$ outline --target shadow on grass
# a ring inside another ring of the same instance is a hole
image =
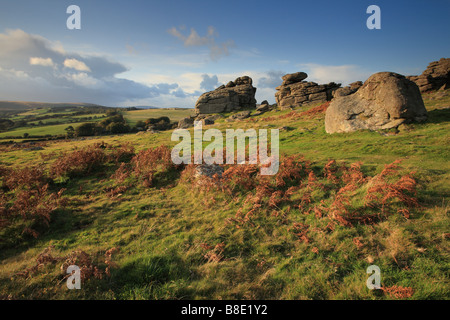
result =
[[[188,289],[187,285],[195,275],[194,271],[175,253],[168,253],[165,255],[151,255],[144,257],[138,257],[126,263],[119,269],[113,271],[111,279],[111,285],[112,289],[120,298],[129,299],[189,299],[193,294],[192,290]]]
[[[58,209],[51,214],[51,221],[48,227],[41,223],[33,225],[32,228],[40,234],[35,239],[33,236],[22,232],[23,228],[21,224],[15,227],[6,229],[0,238],[0,261],[7,259],[25,252],[29,249],[37,246],[41,243],[48,243],[52,240],[62,241],[60,245],[69,245],[78,241],[77,237],[80,231],[90,228],[99,215],[107,214],[113,210],[116,203],[110,203],[102,208],[101,212],[91,211],[83,211],[80,209]]]
[[[178,181],[180,177],[182,169],[178,170],[177,169],[173,169],[163,172],[156,172],[153,178],[153,187],[157,189],[169,187],[174,186]]]
[[[428,118],[427,123],[431,123],[435,124],[449,122],[450,120],[450,108],[446,109],[437,109],[429,111],[428,112]]]

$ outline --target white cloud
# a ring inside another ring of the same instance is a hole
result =
[[[134,80],[145,84],[148,86],[154,86],[160,83],[177,83],[180,88],[182,88],[185,93],[190,94],[198,93],[202,79],[202,73],[186,73],[179,75],[178,74],[174,75],[159,74],[153,73],[147,73],[149,74],[138,75],[133,78]]]
[[[184,42],[186,39],[186,37],[184,36],[178,31],[176,27],[173,27],[166,31],[170,34],[178,38]]]
[[[12,78],[21,79],[29,79],[30,77],[26,72],[22,71],[18,71],[14,69],[4,69],[0,67],[0,72],[1,72],[3,76]]]
[[[281,85],[282,81],[281,77],[287,73],[283,71],[269,71],[268,73],[267,71],[267,76],[260,77],[257,86],[260,88],[271,88],[273,89],[280,85]]]
[[[90,102],[113,106],[120,106],[126,101],[157,98],[161,96],[172,96],[180,100],[185,94],[184,88],[180,88],[176,81],[158,82],[148,85],[116,76],[129,70],[123,64],[109,60],[105,55],[89,54],[82,54],[75,52],[66,52],[59,43],[52,42],[38,35],[29,34],[21,30],[8,30],[4,33],[0,33],[0,96],[7,100],[18,100],[58,102],[64,101],[71,102]],[[44,66],[53,68],[36,68],[36,66]]]
[[[311,63],[307,64],[300,64],[297,66],[301,69],[306,71],[308,75],[307,81],[313,81],[321,84],[326,83],[333,82],[340,83],[344,86],[350,83],[361,80],[364,81],[373,73],[369,71],[356,65],[348,65],[330,66]]]
[[[103,82],[90,76],[86,73],[85,72],[82,72],[78,73],[65,75],[66,78],[71,81],[80,86],[93,89],[99,89],[103,84]]]
[[[208,43],[211,39],[211,35],[210,37],[208,33],[208,36],[204,37],[200,37],[193,27],[192,29],[191,27],[191,32],[187,38],[183,37],[183,35],[181,39],[184,41],[184,45],[187,46],[202,46],[208,44]]]
[[[197,31],[193,28],[190,29],[190,32],[187,36],[181,33],[182,27],[179,31],[175,26],[166,31],[173,36],[181,40],[186,47],[202,47],[204,46],[209,48],[209,54],[211,60],[216,61],[222,57],[229,55],[229,48],[234,47],[234,40],[229,40],[222,43],[217,43],[216,40],[218,34],[216,30],[213,26],[209,26],[207,30],[206,36],[200,36]]]
[[[210,76],[207,74],[203,74],[202,77],[203,80],[202,81],[200,84],[200,88],[204,90],[209,91],[214,90],[219,84],[217,75]]]
[[[275,96],[276,90],[273,88],[257,88],[257,91],[255,97],[258,103],[260,103],[265,100],[266,100],[271,104],[275,103]]]
[[[83,62],[73,58],[69,59],[65,59],[63,65],[67,68],[69,68],[74,69],[78,71],[82,71],[91,72],[91,69]]]
[[[29,61],[30,65],[38,65],[43,66],[52,67],[54,64],[51,58],[32,57],[31,57],[30,57]]]

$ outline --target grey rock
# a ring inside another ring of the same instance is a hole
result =
[[[40,146],[33,146],[35,147],[26,148],[25,151],[37,151],[44,150],[44,148]]]
[[[198,178],[205,176],[211,178],[215,177],[221,178],[224,171],[224,170],[220,165],[216,164],[210,164],[212,165],[205,164],[201,164],[196,167],[196,171],[195,176]]]
[[[252,79],[247,76],[237,78],[234,82],[229,82],[226,86],[222,86],[212,91],[202,94],[197,101],[195,108],[197,114],[207,114],[218,113],[250,108],[256,108],[256,101],[255,97],[256,89],[252,85]]]
[[[241,120],[245,119],[249,117],[250,117],[251,111],[244,111],[232,115],[225,120],[229,122],[231,121],[240,120]]]
[[[203,125],[212,125],[216,122],[215,121],[208,117],[209,118],[206,118],[202,120],[201,120]]]
[[[360,130],[381,130],[395,128],[404,123],[415,122],[421,122],[427,120],[427,113],[419,89],[416,84],[400,74],[389,72],[380,72],[371,76],[357,92],[351,95],[336,97],[330,104],[326,112],[325,121],[325,129],[327,133],[346,132],[350,132]]]
[[[210,125],[214,124],[217,119],[224,118],[224,116],[220,114],[215,114],[211,115],[207,114],[201,114],[197,115],[194,121],[201,121],[203,125]]]
[[[276,88],[277,92],[275,93],[276,103],[281,110],[289,109],[293,109],[312,102],[323,102],[330,101],[333,97],[333,92],[341,86],[333,82],[326,84],[318,84],[314,82],[310,82],[302,81],[307,78],[307,74],[303,72],[299,72],[294,74],[289,74],[282,77],[283,81],[282,85],[281,85]]]
[[[194,119],[190,117],[189,117],[181,119],[178,123],[178,129],[186,129],[194,126]]]
[[[307,78],[308,76],[306,73],[302,72],[296,72],[298,73],[288,74],[287,74],[282,77],[283,83],[284,85],[288,85],[290,84],[299,82]]]
[[[269,111],[270,107],[269,104],[262,104],[259,106],[257,106],[256,110],[259,112],[263,113],[264,112]]]
[[[438,61],[435,61],[430,63],[425,71],[421,75],[417,76],[412,76],[406,77],[416,83],[422,93],[426,92],[439,90],[441,89],[445,90],[450,88],[450,58],[442,58]]]
[[[356,92],[363,84],[361,81],[357,81],[352,83],[348,86],[341,88],[339,88],[332,93],[333,97],[347,96],[352,94]]]

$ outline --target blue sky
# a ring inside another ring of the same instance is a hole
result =
[[[307,80],[323,83],[333,81],[345,84],[359,80],[366,80],[373,72],[392,71],[408,75],[421,73],[431,61],[450,56],[450,22],[450,0],[412,1],[347,0],[337,1],[233,1],[202,1],[198,0],[170,1],[85,1],[81,0],[63,1],[10,1],[0,0],[0,100],[6,100],[91,102],[114,106],[147,105],[163,107],[193,107],[199,95],[242,75],[251,75],[257,88],[257,100],[274,102],[275,87],[280,84],[282,74],[304,71],[309,75]],[[381,7],[381,30],[370,30],[366,28],[367,8],[371,3]],[[71,3],[81,7],[81,30],[66,29],[67,8]]]

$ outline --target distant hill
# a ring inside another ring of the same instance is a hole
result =
[[[122,107],[125,109],[134,110],[151,109],[159,109],[158,107],[152,106],[131,106],[127,107]]]
[[[131,110],[138,110],[155,109],[175,110],[179,110],[194,109],[192,108],[173,107],[164,107],[146,106],[131,106],[129,107],[123,107],[124,109]]]
[[[48,107],[53,108],[57,108],[62,107],[60,108],[75,107],[77,106],[82,107],[102,107],[107,108],[107,107],[95,104],[87,103],[59,103],[37,102],[11,101],[0,101],[0,111],[14,111],[27,110],[39,108],[44,108]]]

